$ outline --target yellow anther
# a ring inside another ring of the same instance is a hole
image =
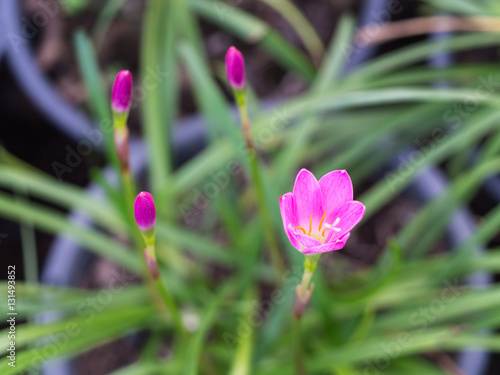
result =
[[[304,228],[302,227],[294,227],[294,229],[298,229],[302,230],[305,235],[307,234]]]
[[[312,230],[312,214],[310,214],[310,219],[309,232],[306,234],[310,235]]]
[[[326,227],[323,229],[321,236],[322,235],[323,238],[325,235],[325,231],[330,228]]]
[[[318,231],[320,231],[322,226],[322,224],[324,220],[326,214],[326,210],[323,215],[319,224]]]

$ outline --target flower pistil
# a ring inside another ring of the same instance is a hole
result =
[[[312,230],[313,225],[312,221],[312,214],[309,215],[310,218],[309,223],[309,230],[307,231],[301,226],[292,227],[290,223],[289,227],[293,228],[293,229],[302,231],[304,235],[306,235],[318,240],[322,243],[325,241],[325,237],[326,231],[330,229],[336,232],[340,232],[341,228],[335,226],[340,223],[340,219],[338,216],[332,224],[325,223],[323,228],[324,219],[326,215],[326,210],[323,214],[319,223],[318,230],[313,233]]]

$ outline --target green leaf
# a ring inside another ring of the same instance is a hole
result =
[[[174,33],[172,25],[172,15],[169,11],[171,6],[170,2],[163,0],[153,0],[148,3],[144,18],[144,27],[142,45],[140,56],[141,87],[143,94],[143,123],[147,145],[149,152],[149,175],[154,193],[159,192],[168,187],[169,175],[172,167],[171,154],[170,134],[173,122],[176,116],[177,92],[178,92],[177,69],[174,46]]]
[[[119,162],[114,148],[113,131],[113,125],[111,119],[110,101],[101,77],[97,60],[91,41],[83,31],[79,31],[75,34],[74,41],[76,49],[79,67],[82,74],[87,92],[88,101],[93,115],[99,122],[99,129],[105,141],[104,146],[108,161],[112,163],[116,170],[118,170]]]
[[[294,70],[307,80],[311,82],[315,73],[315,69],[302,52],[291,45],[279,34],[262,21],[237,8],[218,0],[207,1],[205,0],[191,0],[190,4],[193,8],[200,16],[234,34],[238,37],[250,43],[258,43],[281,64],[286,68]]]
[[[0,193],[0,214],[6,218],[25,223],[29,223],[40,229],[56,235],[64,234],[72,236],[83,246],[101,256],[106,257],[138,274],[141,274],[142,268],[140,262],[137,261],[136,253],[131,253],[130,249],[102,234],[92,229],[82,227],[72,223],[63,215],[47,208],[31,203],[29,204],[18,200],[14,200],[6,194]]]
[[[16,367],[7,366],[9,359],[5,357],[0,360],[0,365],[3,369],[3,375],[10,375],[19,374],[30,369],[36,369],[53,358],[64,357],[78,354],[93,347],[106,343],[123,335],[146,326],[154,310],[151,306],[133,307],[116,311],[111,310],[97,314],[94,319],[83,317],[71,318],[64,322],[56,323],[61,330],[61,334],[45,341],[42,345],[16,353]],[[47,327],[39,327],[41,331],[33,332],[34,336],[52,331]],[[37,327],[33,325],[33,330],[37,331]],[[22,332],[21,326],[18,329]]]
[[[0,186],[12,189],[23,189],[29,194],[41,199],[45,199],[51,203],[59,205],[63,208],[69,210],[79,210],[89,215],[93,220],[107,228],[114,230],[123,231],[125,227],[123,220],[118,214],[115,208],[111,206],[107,202],[97,201],[94,197],[90,197],[86,191],[71,184],[58,181],[51,177],[42,173],[38,174],[28,173],[17,168],[3,165],[0,171]]]
[[[184,368],[183,373],[190,375],[198,375],[198,370],[199,360],[201,355],[204,343],[208,335],[210,329],[215,322],[217,317],[217,313],[225,299],[226,299],[232,288],[232,283],[228,283],[220,289],[206,310],[201,320],[201,324],[196,333],[188,342],[188,348],[185,353]]]

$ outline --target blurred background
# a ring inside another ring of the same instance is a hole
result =
[[[419,268],[421,278],[426,279],[449,264],[445,254],[467,243],[481,254],[500,245],[498,221],[487,216],[500,203],[500,182],[496,168],[500,120],[494,117],[500,83],[498,43],[494,41],[500,30],[500,4],[494,1],[374,0],[216,0],[186,1],[200,36],[198,46],[222,98],[232,104],[232,94],[225,81],[224,56],[228,47],[235,44],[244,54],[253,105],[267,110],[283,104],[281,112],[273,112],[272,121],[294,122],[294,98],[310,98],[299,108],[318,121],[320,130],[297,152],[297,161],[278,185],[281,194],[292,189],[293,175],[301,166],[318,166],[318,173],[351,166],[357,199],[364,194],[374,203],[369,216],[354,233],[337,261],[329,256],[324,267],[325,278],[340,284],[329,290],[336,294],[350,274],[381,266],[393,239],[404,233],[400,251],[420,245],[420,254],[412,259],[439,257],[441,266]],[[0,0],[0,168],[14,167],[36,176],[41,171],[60,182],[84,189],[93,183],[110,195],[103,170],[109,163],[105,143],[99,139],[88,148],[81,141],[97,135],[91,130],[102,125],[109,107],[107,100],[117,70],[130,69],[136,85],[129,124],[134,146],[144,137],[150,140],[155,134],[144,135],[147,79],[168,95],[167,82],[175,81],[175,111],[162,118],[169,127],[173,171],[180,169],[212,143],[208,123],[213,122],[195,88],[208,71],[191,67],[184,54],[174,71],[160,64],[140,62],[156,48],[147,45],[148,0]],[[15,263],[17,279],[99,290],[117,268],[70,243],[64,226],[44,228],[43,220],[16,213],[15,207],[0,201],[0,240],[2,270]],[[492,375],[500,374],[498,306],[491,304],[479,311],[450,313],[443,324],[453,328],[490,319],[492,324],[477,329],[492,340],[472,347],[463,342],[439,350],[439,344],[409,351],[420,359],[391,366],[368,365],[357,357],[352,367],[314,370],[309,373],[362,374],[418,374]],[[43,370],[48,374],[107,374],[135,362],[146,339],[138,335],[107,343],[105,348],[88,350],[70,365],[64,361]],[[211,208],[199,214],[196,189],[175,203],[175,220],[179,227],[207,232],[216,243],[225,241],[224,224],[209,226]],[[77,212],[44,196],[7,173],[0,178],[2,193],[13,202],[42,204],[69,219]],[[452,201],[434,239],[404,231],[425,206],[423,233],[431,232],[443,206],[436,197],[451,197],[471,180],[460,174],[473,168],[484,161],[475,189]],[[495,283],[499,281],[498,256],[494,256],[461,276],[464,284],[497,292],[486,297],[500,301]],[[333,79],[323,89],[339,89],[348,102],[361,102],[360,111],[335,109],[335,97],[309,96],[318,73]],[[301,136],[298,132],[284,138],[263,143],[264,162],[272,166],[289,140]],[[148,185],[144,171],[149,148],[131,146],[137,151],[134,166],[142,186]],[[231,270],[209,263],[208,282],[220,283]],[[371,303],[362,300],[357,308],[359,329],[373,317],[362,310]],[[176,49],[182,38],[190,39],[188,30],[174,32],[172,39],[162,40]],[[490,224],[484,237],[467,242],[484,222]],[[215,350],[214,370],[199,373],[219,373],[224,358]],[[336,125],[348,130],[338,130],[345,143],[328,145],[336,136]],[[277,366],[264,367],[252,373],[280,373]],[[379,329],[395,332],[403,328],[386,322]],[[236,191],[246,184],[245,177],[234,177]],[[164,24],[182,24],[186,19],[170,17]],[[25,249],[37,254],[27,263]],[[450,142],[456,128],[465,133]],[[167,47],[158,61],[169,61]],[[492,123],[475,129],[475,121]],[[337,37],[342,42],[329,54]],[[434,44],[429,49],[420,46],[428,41]],[[367,146],[357,153],[356,143]],[[450,154],[441,146],[449,143]],[[354,79],[342,83],[353,72]],[[264,290],[272,283],[264,279]],[[329,75],[325,60],[334,73]],[[475,137],[471,145],[464,140]],[[126,242],[121,234],[117,242]],[[404,299],[399,308],[406,308]]]

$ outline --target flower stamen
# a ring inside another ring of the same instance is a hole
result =
[[[307,235],[307,234],[304,228],[299,226],[300,227],[294,227],[294,229],[298,229],[302,230],[305,235]]]
[[[310,214],[309,232],[306,234],[311,235],[312,227],[312,214]]]
[[[322,225],[323,222],[326,214],[326,210],[323,215],[319,224],[318,231],[321,231]]]

